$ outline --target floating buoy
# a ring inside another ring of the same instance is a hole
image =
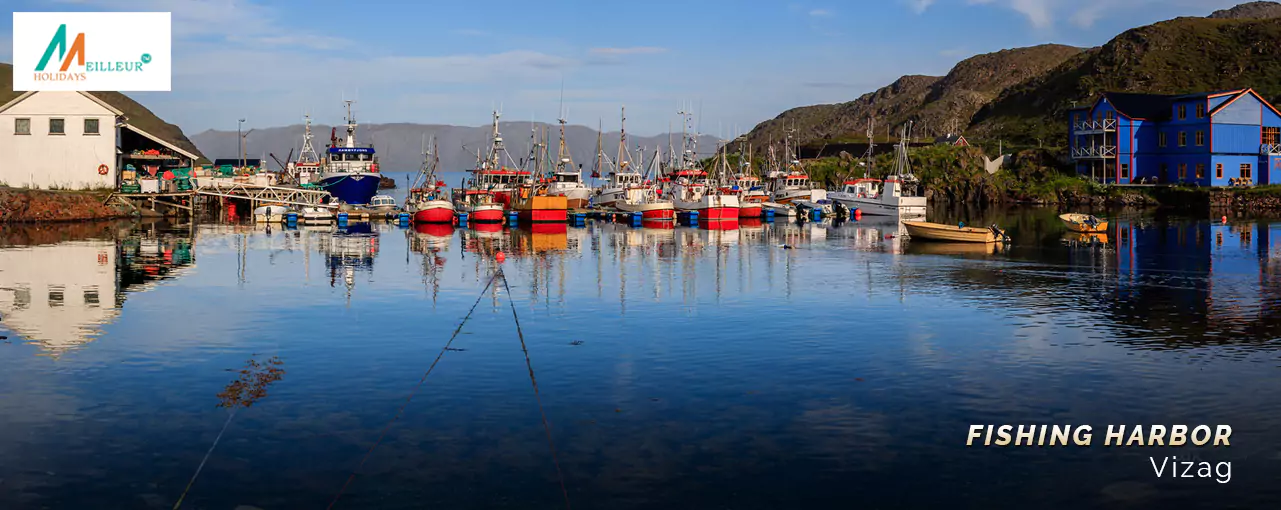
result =
[[[1225,214],[1221,219],[1222,223],[1227,223],[1228,218],[1227,217]]]
[[[853,216],[855,220],[861,220],[862,216],[862,214],[861,209],[855,209],[853,213]]]
[[[503,263],[505,260],[505,255],[502,251],[498,251],[495,256],[495,260],[499,263]]]

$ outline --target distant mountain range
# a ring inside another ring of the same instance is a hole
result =
[[[433,136],[439,148],[442,170],[450,187],[458,184],[464,171],[475,167],[477,150],[484,152],[489,148],[491,126],[466,127],[447,125],[394,123],[390,124],[360,124],[356,134],[358,143],[373,143],[378,152],[382,170],[402,184],[404,174],[417,172],[423,161],[421,151],[424,139],[430,144]],[[248,158],[265,158],[272,169],[279,167],[267,154],[273,154],[284,162],[293,148],[295,159],[302,142],[304,126],[300,125],[255,129],[246,137]],[[586,179],[596,162],[597,130],[585,126],[566,125],[566,142],[573,162],[582,166]],[[208,130],[192,136],[193,141],[209,158],[237,158],[237,132]],[[529,155],[531,143],[531,122],[501,122],[500,129],[508,152],[517,164]],[[667,135],[639,136],[629,133],[627,137],[633,158],[638,158],[637,145],[644,148],[644,159],[648,162],[659,147],[666,155],[669,139]],[[312,124],[313,144],[318,153],[323,153],[330,140],[332,125]],[[532,127],[549,136],[554,158],[559,138],[559,126],[536,122]],[[602,142],[605,154],[614,155],[618,152],[619,132],[615,131],[603,134]],[[698,140],[698,153],[708,155],[714,152],[718,139],[702,135]],[[338,126],[337,135],[340,140],[345,136],[345,126]],[[672,144],[680,144],[680,133],[672,134]]]
[[[757,148],[781,139],[787,129],[795,128],[798,141],[811,145],[844,141],[864,141],[869,118],[876,118],[878,138],[908,121],[915,121],[916,135],[941,136],[958,130],[974,139],[985,137],[1032,145],[1062,145],[1066,140],[1065,112],[1075,105],[1087,103],[1105,91],[1175,94],[1252,87],[1271,100],[1281,95],[1281,2],[1254,2],[1215,12],[1206,18],[1186,17],[1129,30],[1100,47],[1087,49],[1048,45],[1008,50],[972,57],[957,64],[946,77],[905,76],[886,87],[846,103],[794,108],[758,125],[747,136]]]

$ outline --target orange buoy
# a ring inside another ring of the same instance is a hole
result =
[[[503,263],[505,260],[505,255],[502,251],[498,251],[495,256],[495,260],[499,263]]]
[[[853,214],[855,220],[861,220],[862,216],[862,214],[861,209],[855,209],[854,214],[854,216]]]
[[[1225,214],[1223,217],[1222,215],[1221,222],[1223,223],[1227,223],[1227,217]]]

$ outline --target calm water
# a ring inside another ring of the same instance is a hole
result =
[[[509,303],[514,302],[572,508],[1217,508],[1270,506],[1281,494],[1281,376],[1281,222],[1217,222],[1139,217],[1116,220],[1105,247],[1071,244],[1049,210],[943,218],[1005,225],[1016,242],[1008,249],[909,243],[889,223],[743,225],[734,231],[632,228],[600,222],[559,231],[410,229],[380,224],[345,232],[222,225],[84,225],[0,230],[0,447],[0,509],[172,508],[225,424],[227,428],[184,501],[183,508],[326,509],[386,427],[386,433],[333,508],[565,508],[559,480]],[[1230,424],[1231,449],[1107,448],[1100,445],[1106,424]],[[1097,437],[1092,448],[965,448],[969,424],[1091,424]],[[223,407],[245,362],[279,357],[283,376],[233,415]],[[1232,480],[1155,478],[1148,457],[1171,455],[1232,462]],[[390,422],[478,297],[476,312],[395,422]],[[490,282],[498,249],[511,292]]]

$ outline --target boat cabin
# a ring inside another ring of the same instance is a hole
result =
[[[481,170],[476,172],[475,183],[478,187],[509,188],[528,183],[531,175],[529,171],[523,170],[513,170],[504,168],[497,170]]]
[[[845,181],[841,192],[854,195],[860,198],[875,198],[880,194],[879,187],[880,181],[869,178],[859,178],[861,179],[847,180]]]
[[[327,167],[329,171],[338,172],[377,172],[378,168],[375,150],[371,147],[329,147],[326,155],[328,162]]]

